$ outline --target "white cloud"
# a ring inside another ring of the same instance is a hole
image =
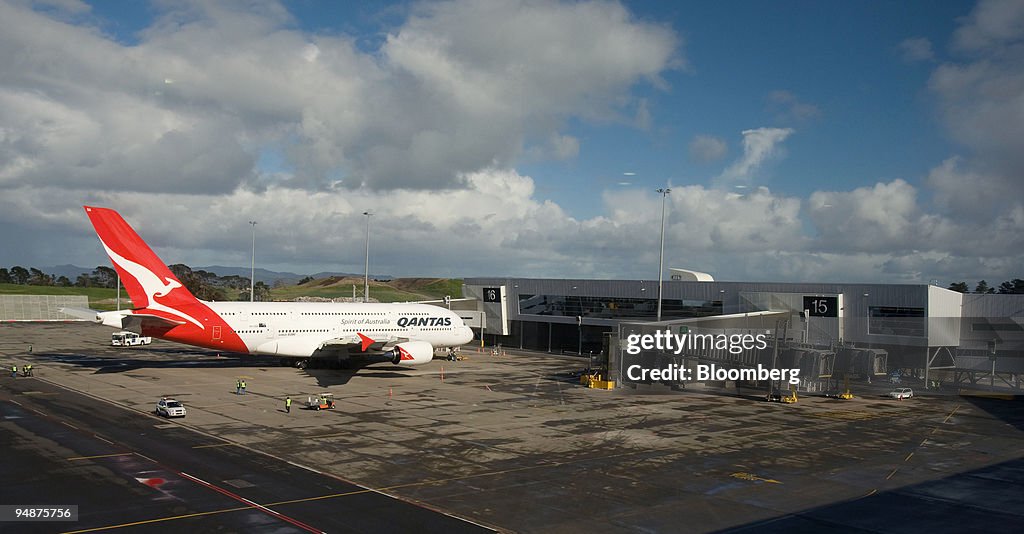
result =
[[[928,218],[923,216],[917,202],[917,190],[902,179],[887,183],[878,183],[871,187],[864,187],[842,192],[816,191],[808,199],[809,215],[819,234],[818,249],[830,252],[867,252],[874,253],[890,251],[900,253],[929,247],[927,237],[931,230]]]
[[[0,3],[0,208],[0,264],[25,261],[37,265],[106,262],[81,209],[83,203],[117,207],[168,262],[245,265],[249,258],[249,220],[259,220],[257,262],[270,268],[361,271],[365,209],[374,211],[371,270],[399,275],[471,276],[476,275],[634,277],[656,279],[661,197],[646,189],[620,188],[606,192],[600,215],[578,220],[539,193],[533,179],[514,169],[524,158],[572,160],[587,140],[563,131],[573,121],[613,121],[643,129],[652,122],[648,102],[629,91],[639,82],[662,88],[665,70],[685,66],[678,36],[665,27],[636,20],[618,3],[465,2],[419,3],[376,51],[361,51],[349,36],[301,33],[280,4],[255,2],[240,8],[224,3],[160,4],[165,11],[129,48],[111,40],[96,28],[64,22],[15,3]],[[1009,278],[1024,264],[1024,210],[1019,192],[1024,169],[1021,62],[1018,28],[992,19],[989,10],[1013,19],[1013,5],[983,2],[956,35],[967,61],[938,66],[929,83],[952,135],[963,145],[965,155],[937,165],[922,184],[897,179],[847,191],[819,191],[802,198],[751,186],[744,193],[681,183],[668,198],[667,263],[714,273],[719,279],[848,281]],[[714,181],[719,187],[751,183],[795,131],[786,127],[744,130],[743,151]],[[768,96],[782,118],[793,122],[816,117],[821,112],[786,90]],[[725,141],[705,134],[689,145],[694,160],[719,161],[727,154]]]
[[[724,140],[710,135],[696,135],[689,144],[689,153],[690,159],[699,163],[710,163],[724,158],[727,152],[727,146]]]
[[[1024,28],[1024,4],[1016,0],[981,0],[963,22],[954,34],[954,46],[962,50],[971,51],[980,51],[987,48],[1001,48],[1009,45],[1020,44],[1021,34]]]
[[[379,50],[364,53],[346,36],[303,34],[280,3],[162,3],[156,23],[140,32],[137,46],[122,46],[91,27],[66,23],[18,4],[0,4],[0,104],[2,184],[48,181],[78,188],[115,187],[147,191],[226,192],[241,184],[265,185],[255,166],[260,147],[275,145],[294,171],[286,185],[316,189],[343,177],[346,187],[431,188],[461,186],[459,176],[499,163],[510,166],[524,147],[556,141],[548,157],[575,158],[579,142],[559,131],[569,118],[630,121],[646,107],[629,96],[629,89],[640,81],[663,87],[662,71],[686,64],[678,54],[679,39],[669,28],[636,20],[621,5],[607,2],[563,3],[458,1],[419,4],[405,23],[393,29]]]
[[[928,38],[919,37],[915,38],[909,38],[902,41],[898,44],[897,49],[901,57],[905,62],[910,63],[931,61],[935,59],[935,55],[933,50],[931,41]]]
[[[966,164],[981,171],[981,175],[997,175],[1011,177],[1018,185],[1024,173],[1024,152],[1020,148],[1020,139],[1024,139],[1024,70],[1020,69],[1024,61],[1024,3],[1012,1],[983,1],[978,4],[955,33],[955,49],[965,53],[966,61],[945,63],[934,70],[928,84],[929,89],[938,97],[941,112],[951,136],[971,152]]]
[[[725,186],[751,183],[754,172],[773,156],[777,153],[779,145],[795,131],[789,128],[773,128],[763,127],[742,131],[744,152],[740,159],[728,167],[714,180],[716,184]]]
[[[937,206],[950,215],[978,223],[992,220],[995,215],[1005,211],[1014,204],[1020,204],[1021,199],[1012,193],[1017,188],[1001,176],[993,175],[984,175],[976,171],[963,168],[963,158],[951,157],[929,172],[926,182],[933,192],[933,199]]]
[[[156,194],[108,191],[94,194],[82,201],[55,187],[24,187],[0,198],[0,210],[10,231],[0,235],[0,250],[8,249],[20,235],[47,235],[32,246],[34,257],[60,258],[36,265],[66,263],[70,257],[84,266],[106,263],[79,204],[84,203],[116,207],[165,260],[172,263],[245,265],[249,260],[249,220],[258,220],[257,258],[261,266],[307,272],[326,270],[361,272],[364,222],[362,211],[373,211],[371,270],[401,276],[454,276],[499,275],[549,277],[619,277],[656,279],[662,197],[647,189],[621,188],[604,192],[604,214],[586,219],[571,218],[560,206],[539,197],[533,179],[511,170],[494,168],[462,176],[467,188],[438,191],[402,189],[385,192],[368,189],[311,193],[294,188],[271,186],[263,192],[241,188],[226,194]],[[1024,258],[1024,236],[1011,231],[1024,225],[1024,210],[1018,209],[985,223],[971,224],[924,210],[912,185],[898,180],[852,191],[815,192],[806,200],[757,188],[744,195],[697,185],[675,185],[667,199],[666,264],[704,270],[726,280],[806,280],[927,282],[930,278],[969,279],[977,275],[1001,280],[1015,275]],[[807,233],[808,221],[816,233]]]

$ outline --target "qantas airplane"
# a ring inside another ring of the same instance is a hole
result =
[[[435,348],[457,347],[470,342],[474,334],[458,315],[445,308],[423,304],[252,302],[205,302],[193,296],[121,216],[112,209],[84,206],[85,211],[136,308],[132,310],[105,312],[65,308],[63,312],[111,327],[136,331],[144,335],[200,347],[240,353],[279,356],[282,363],[304,368],[314,358],[344,359],[365,356],[403,366],[421,365],[432,360]]]

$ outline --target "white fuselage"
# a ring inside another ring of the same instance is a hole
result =
[[[324,346],[344,342],[359,343],[359,334],[385,344],[406,341],[424,341],[436,348],[461,346],[472,341],[473,333],[456,313],[442,307],[420,304],[263,302],[207,302],[207,306],[219,315],[248,348],[250,353],[300,357],[308,356]]]

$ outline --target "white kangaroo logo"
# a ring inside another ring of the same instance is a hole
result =
[[[177,310],[163,305],[155,301],[154,296],[165,297],[172,291],[183,286],[178,281],[166,278],[162,281],[150,270],[144,266],[127,259],[119,255],[101,241],[106,251],[114,263],[130,274],[142,287],[146,294],[148,302],[146,308],[165,312],[189,321],[204,330],[204,326],[194,318]]]

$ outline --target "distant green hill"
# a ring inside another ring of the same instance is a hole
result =
[[[442,299],[445,295],[450,295],[454,298],[462,298],[462,279],[414,278],[400,278],[385,282],[370,280],[370,297],[381,302],[394,302],[432,300]],[[363,277],[330,277],[313,280],[301,285],[294,285],[271,289],[271,298],[275,300],[290,300],[303,296],[329,298],[353,297],[353,290],[358,299],[363,293]]]

